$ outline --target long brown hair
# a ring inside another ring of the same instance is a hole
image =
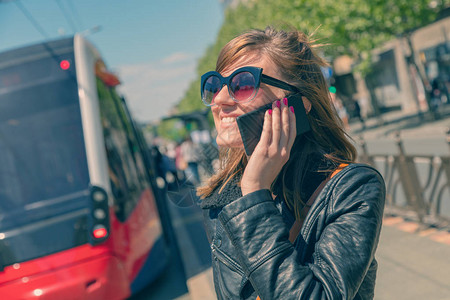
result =
[[[312,105],[308,118],[312,130],[306,134],[297,138],[291,151],[290,157],[272,185],[272,192],[276,185],[281,186],[284,198],[289,208],[294,211],[296,219],[300,219],[300,212],[308,199],[302,199],[301,194],[302,183],[306,174],[311,168],[311,157],[319,154],[327,163],[328,168],[316,171],[330,173],[341,163],[348,163],[356,160],[356,150],[350,141],[337,114],[331,101],[326,82],[320,68],[327,65],[326,61],[316,53],[315,48],[320,47],[305,34],[295,30],[286,31],[268,27],[264,30],[254,29],[246,32],[233,39],[224,46],[219,55],[216,66],[216,71],[220,72],[227,66],[232,64],[245,55],[252,56],[266,56],[277,66],[281,79],[297,87]],[[247,163],[247,158],[243,149],[221,149],[220,161],[221,165],[219,171],[204,185],[198,188],[197,193],[203,198],[212,194],[215,189],[229,181],[232,177],[241,175]]]

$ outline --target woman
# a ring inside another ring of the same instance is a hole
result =
[[[357,152],[347,138],[330,100],[327,87],[320,68],[326,64],[314,51],[314,46],[303,33],[279,31],[269,27],[264,30],[252,30],[237,37],[224,46],[218,58],[215,72],[210,72],[202,76],[202,101],[211,107],[217,131],[217,143],[222,151],[220,171],[197,191],[201,197],[207,235],[211,243],[215,289],[219,299],[331,299],[373,299],[377,264],[374,256],[380,232],[385,196],[384,183],[380,174],[371,167],[354,163]],[[249,158],[245,153],[235,118],[268,103],[274,103],[264,116],[263,131],[259,142]],[[301,93],[311,129],[308,133],[296,136],[295,115],[285,97],[292,93]],[[276,86],[268,78],[282,80]],[[258,76],[258,68],[262,68],[262,75]]]

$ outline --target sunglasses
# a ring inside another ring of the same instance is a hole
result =
[[[216,96],[220,91],[224,85],[227,85],[230,97],[237,103],[243,103],[248,102],[254,99],[258,92],[261,82],[271,86],[294,92],[298,92],[298,89],[294,86],[272,77],[262,74],[263,68],[248,66],[237,69],[229,77],[223,77],[219,72],[213,71],[208,72],[201,76],[201,95],[203,103],[207,106],[211,106],[215,105],[214,100]]]

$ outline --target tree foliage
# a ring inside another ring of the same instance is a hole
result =
[[[157,127],[157,136],[161,136],[173,141],[178,142],[182,141],[187,134],[187,131],[183,124],[181,120],[177,120],[171,119],[173,120],[166,120],[160,123]]]
[[[435,20],[438,12],[444,8],[450,6],[450,0],[372,0],[368,1],[360,0],[279,0],[275,1],[267,0],[244,0],[235,8],[228,8],[225,12],[225,19],[214,44],[209,47],[199,62],[197,70],[199,76],[207,71],[215,69],[215,64],[219,51],[230,39],[251,28],[264,28],[268,25],[274,25],[278,27],[287,25],[308,33],[314,32],[314,38],[327,45],[325,55],[332,59],[336,56],[346,54],[360,61],[365,57],[369,57],[370,51],[392,38],[428,24]],[[200,83],[199,79],[191,83],[190,87],[178,106],[180,111],[190,111],[203,108],[200,98]]]

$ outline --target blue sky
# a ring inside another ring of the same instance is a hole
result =
[[[88,36],[103,56],[109,68],[119,75],[122,82],[120,90],[127,98],[133,114],[140,121],[154,121],[167,114],[171,107],[181,99],[189,84],[196,76],[195,70],[198,59],[202,56],[209,45],[213,44],[223,21],[224,11],[219,0],[57,0],[0,0],[0,51],[42,41],[47,37],[52,39],[82,31],[100,25],[102,30]],[[18,6],[24,7],[37,22],[40,31],[34,26]]]

